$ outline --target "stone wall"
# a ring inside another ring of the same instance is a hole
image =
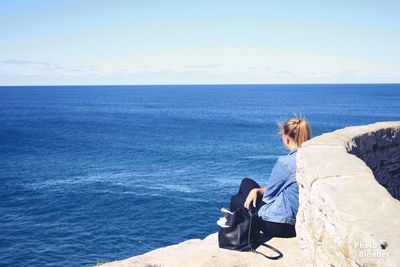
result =
[[[400,122],[386,122],[356,127],[349,127],[316,137],[305,143],[298,152],[297,157],[300,208],[298,213],[296,228],[306,266],[400,266],[400,201],[391,196],[399,197],[399,140]]]
[[[399,200],[400,200],[400,128],[386,128],[380,130],[355,137],[349,144],[348,149],[349,153],[353,154],[363,160],[373,172],[375,177],[380,184],[385,187],[392,196]]]

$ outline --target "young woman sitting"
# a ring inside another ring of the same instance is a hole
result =
[[[301,144],[311,138],[311,132],[309,124],[305,119],[299,118],[291,118],[281,125],[280,132],[284,145],[289,151],[288,155],[280,156],[273,168],[270,176],[265,183],[265,187],[261,187],[253,180],[249,178],[242,179],[238,194],[231,198],[230,208],[232,212],[241,206],[250,209],[252,205],[257,211],[260,218],[260,228],[263,233],[270,237],[295,237],[296,233],[295,228],[296,216],[299,204],[298,197],[299,192],[296,180],[296,153]]]

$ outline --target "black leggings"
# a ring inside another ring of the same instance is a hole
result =
[[[283,223],[279,223],[271,222],[260,219],[260,225],[261,231],[265,234],[270,237],[283,237],[287,238],[296,236],[295,227],[294,225]],[[244,178],[241,183],[238,193],[231,198],[230,206],[230,210],[233,211],[238,208],[243,207],[246,199],[250,191],[255,188],[260,188],[260,186],[253,180],[249,178]],[[262,197],[258,196],[256,206],[257,212],[261,207],[261,206],[265,204],[262,200]]]

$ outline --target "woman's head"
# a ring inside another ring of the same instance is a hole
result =
[[[280,129],[280,133],[282,137],[284,143],[287,148],[290,149],[296,148],[300,147],[302,143],[310,139],[311,137],[311,129],[308,122],[305,119],[301,118],[291,118],[281,125]]]

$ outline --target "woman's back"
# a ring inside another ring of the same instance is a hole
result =
[[[298,186],[296,180],[296,155],[297,150],[294,149],[287,155],[279,157],[267,181],[265,186],[267,190],[263,195],[262,199],[266,204],[261,207],[258,214],[264,220],[273,222],[295,224],[298,207]]]

